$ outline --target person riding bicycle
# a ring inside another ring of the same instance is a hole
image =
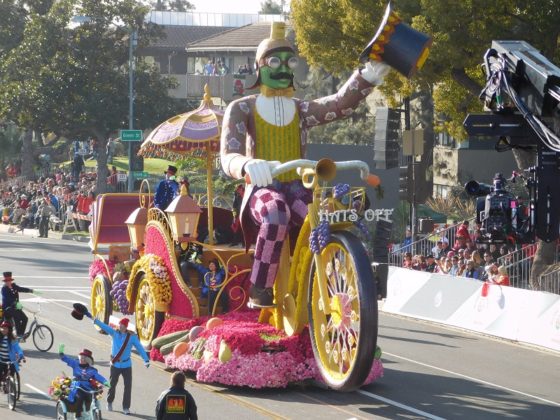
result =
[[[390,68],[384,62],[368,62],[363,70],[356,71],[338,92],[329,96],[310,101],[294,98],[294,71],[298,64],[295,49],[285,37],[285,24],[281,22],[272,22],[271,36],[259,44],[256,54],[257,81],[253,87],[260,87],[260,93],[234,100],[228,106],[223,117],[220,154],[222,169],[227,176],[242,180],[248,174],[252,183],[246,188],[240,213],[246,248],[255,243],[254,260],[250,279],[249,306],[260,308],[273,307],[273,286],[278,269],[282,245],[292,228],[299,229],[304,221],[312,195],[310,191],[305,189],[295,171],[284,174],[273,180],[271,174],[272,169],[281,163],[301,158],[305,155],[306,133],[309,128],[349,117],[376,85],[380,85]]]
[[[24,335],[26,327],[28,322],[28,318],[23,311],[21,303],[19,301],[19,293],[34,293],[33,289],[28,288],[16,285],[12,276],[12,272],[3,272],[3,278],[4,285],[1,290],[2,298],[2,306],[4,319],[8,320],[12,319],[15,327],[17,336],[20,338]]]
[[[17,340],[13,339],[12,326],[9,321],[3,321],[0,325],[0,380],[4,379],[8,373],[12,374],[15,372],[19,372],[19,361],[25,362],[26,360],[23,352]]]
[[[96,391],[97,387],[94,385],[96,381],[108,387],[110,386],[106,378],[99,374],[96,368],[93,367],[94,361],[93,356],[91,351],[87,349],[83,349],[79,354],[79,359],[70,358],[64,354],[64,344],[59,344],[59,354],[62,361],[72,368],[73,372],[73,378],[69,394],[65,399],[70,403],[76,405],[76,418],[81,416],[84,403],[86,411],[89,411],[92,401],[92,393],[87,391]]]

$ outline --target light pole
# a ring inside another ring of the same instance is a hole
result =
[[[134,54],[134,49],[137,44],[137,31],[131,28],[131,33],[129,41],[129,126],[129,130],[133,130],[134,110],[134,73],[135,69]],[[128,183],[128,193],[132,192],[134,188],[134,178],[132,169],[133,155],[133,142],[129,141],[128,144],[128,162],[129,166]]]

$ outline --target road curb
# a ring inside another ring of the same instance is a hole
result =
[[[43,239],[39,238],[39,234],[37,229],[24,229],[24,232],[18,231],[16,232],[18,226],[12,225],[0,224],[0,233],[6,233],[34,238]],[[88,236],[68,234],[63,234],[59,232],[49,231],[49,238],[59,239],[66,240],[72,240],[78,242],[84,242],[86,243],[90,241],[90,237]]]

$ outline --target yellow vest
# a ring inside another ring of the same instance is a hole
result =
[[[281,127],[273,125],[265,121],[254,107],[253,114],[255,117],[256,139],[255,150],[255,158],[267,160],[276,160],[283,163],[292,160],[301,158],[299,115],[296,110],[294,118],[290,124]],[[294,170],[277,177],[277,179],[283,182],[287,182],[300,178]]]

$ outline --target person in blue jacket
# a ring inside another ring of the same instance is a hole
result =
[[[165,211],[168,206],[179,193],[179,185],[175,178],[177,170],[176,166],[169,165],[167,170],[165,172],[166,178],[159,182],[156,189],[154,199],[154,206],[160,210]]]
[[[91,351],[87,349],[83,349],[79,354],[78,359],[68,357],[64,353],[64,343],[59,346],[59,354],[62,361],[72,368],[73,376],[69,394],[66,398],[68,402],[76,405],[76,419],[81,416],[84,403],[87,412],[89,410],[93,399],[93,394],[87,391],[94,391],[98,389],[91,382],[96,381],[106,386],[110,386],[106,379],[98,373],[97,369],[93,367],[94,361],[93,356]]]
[[[21,361],[25,362],[25,356],[17,340],[13,339],[12,327],[9,321],[3,321],[0,325],[0,378],[5,378],[8,373],[19,372],[19,362]]]
[[[208,297],[208,310],[210,315],[212,313],[216,299],[221,288],[225,277],[225,272],[223,268],[221,268],[217,259],[212,259],[207,267],[201,264],[194,262],[191,263],[194,268],[199,272],[200,283],[202,284],[201,297]],[[220,296],[219,303],[222,307],[222,311],[225,312],[228,310],[228,306],[227,295],[224,290]]]
[[[140,342],[137,335],[127,330],[129,318],[122,318],[119,323],[118,331],[112,328],[98,319],[94,319],[94,324],[100,328],[112,338],[111,362],[110,373],[110,386],[107,398],[107,411],[113,411],[112,403],[115,397],[115,389],[120,375],[122,375],[124,383],[123,404],[123,413],[127,415],[130,413],[132,382],[132,370],[131,353],[134,346],[144,361],[144,365],[148,368],[150,364],[150,360],[146,352]],[[88,312],[85,315],[92,319],[92,315]]]

